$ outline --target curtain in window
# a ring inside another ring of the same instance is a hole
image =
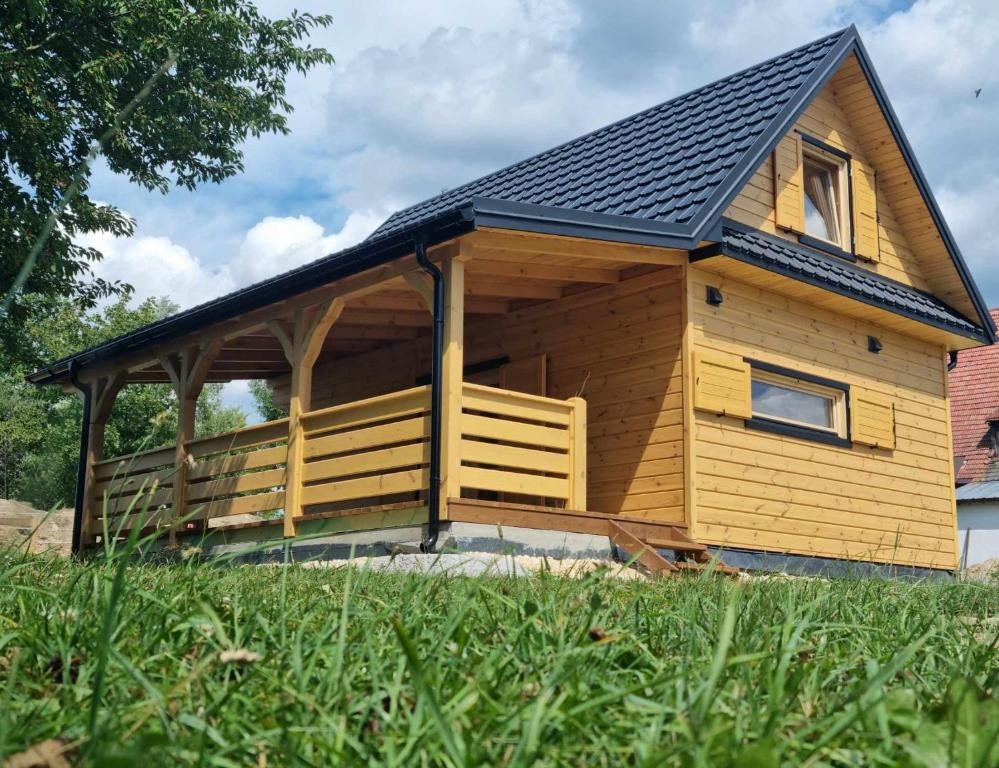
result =
[[[828,170],[806,165],[805,179],[806,193],[822,218],[826,231],[826,238],[834,242],[839,242],[839,218],[831,174]]]

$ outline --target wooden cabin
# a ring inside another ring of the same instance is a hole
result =
[[[363,243],[54,363],[30,377],[36,384],[72,383],[86,396],[87,418],[77,525],[79,547],[138,525],[161,528],[170,542],[195,533],[233,542],[421,526],[432,549],[442,528],[459,523],[630,537],[641,546],[690,552],[719,551],[954,569],[957,555],[947,368],[957,351],[991,342],[996,331],[855,30],[851,27],[396,213]],[[181,405],[177,443],[133,456],[102,457],[104,423],[121,386],[170,381]],[[289,417],[206,439],[193,439],[196,397],[204,383],[266,378]],[[227,523],[248,512],[262,518],[250,523]]]

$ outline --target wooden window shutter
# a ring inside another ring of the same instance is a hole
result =
[[[709,350],[694,350],[692,358],[693,403],[696,409],[748,420],[752,416],[751,399],[751,375],[750,366],[740,356]]]
[[[804,233],[804,195],[803,172],[802,139],[798,133],[792,133],[781,139],[774,152],[773,163],[775,198],[775,222],[777,227],[799,233]]]
[[[890,397],[861,388],[851,387],[850,394],[850,409],[851,437],[854,442],[886,449],[895,449],[895,431],[894,404]]]
[[[878,262],[880,254],[875,173],[870,167],[853,157],[850,162],[852,193],[854,254],[858,257]]]

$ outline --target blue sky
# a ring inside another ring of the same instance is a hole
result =
[[[336,55],[336,66],[290,80],[291,136],[262,138],[246,144],[246,172],[237,178],[192,192],[146,193],[99,169],[92,190],[95,197],[120,205],[137,219],[137,234],[129,240],[90,239],[108,254],[98,273],[135,284],[138,297],[167,294],[186,307],[359,241],[392,211],[846,25],[856,23],[936,195],[989,304],[999,306],[999,274],[989,245],[999,237],[999,153],[994,152],[999,124],[999,2],[924,0],[915,3],[837,0],[751,2],[726,0],[680,3],[645,0],[494,0],[483,4],[457,0],[369,0],[363,3],[260,1],[259,6],[269,15],[285,15],[292,9],[333,14],[335,24],[312,39]],[[247,403],[245,388],[234,384],[227,393],[230,401]]]

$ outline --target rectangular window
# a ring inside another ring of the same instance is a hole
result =
[[[805,234],[825,241],[845,250],[848,246],[848,230],[847,226],[848,202],[846,195],[846,161],[806,143],[803,153],[803,172],[805,215]]]
[[[751,367],[751,397],[752,417],[746,425],[797,437],[819,439],[840,444],[847,442],[847,386],[838,383],[758,362],[750,361]]]

